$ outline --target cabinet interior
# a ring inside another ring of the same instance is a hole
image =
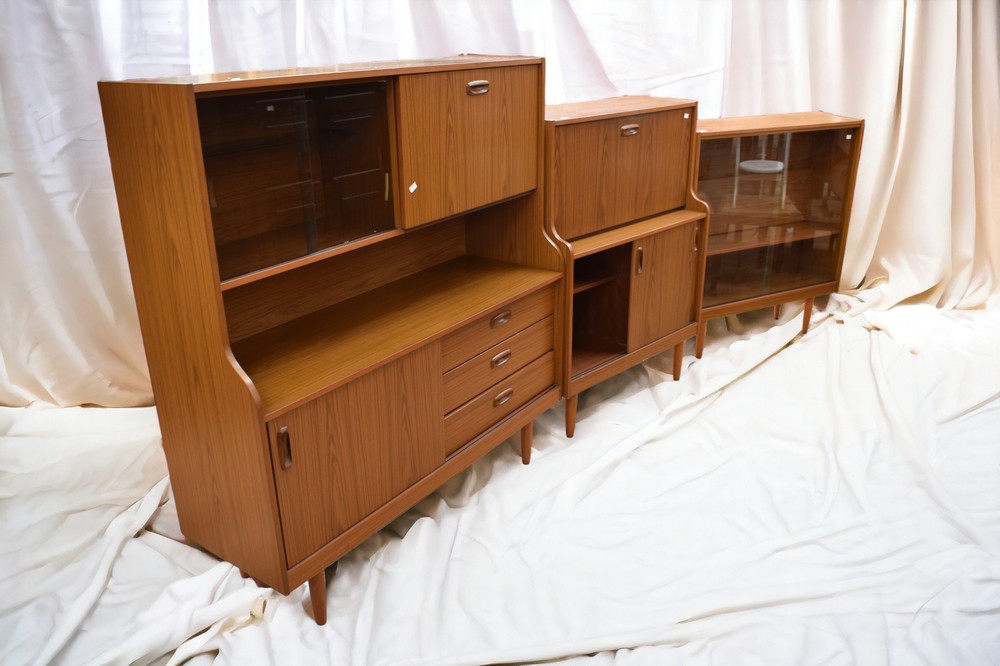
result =
[[[631,264],[631,244],[623,244],[574,260],[574,271],[571,376],[578,376],[626,353],[628,336],[630,274]]]

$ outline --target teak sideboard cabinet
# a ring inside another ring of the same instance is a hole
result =
[[[817,112],[701,120],[698,124],[698,196],[708,203],[711,212],[703,302],[695,354],[702,356],[707,319],[773,306],[776,319],[781,304],[805,298],[802,332],[808,331],[814,297],[838,290],[864,124],[862,120]]]
[[[684,340],[695,335],[701,304],[707,208],[692,191],[697,103],[691,100],[648,97],[620,97],[594,101],[546,106],[546,224],[562,250],[566,276],[562,297],[566,313],[563,328],[562,386],[566,402],[566,434],[574,435],[578,396],[584,390],[672,346],[674,379],[680,376]]]
[[[308,580],[317,623],[326,618],[325,568],[500,442],[520,431],[523,462],[530,457],[532,420],[559,400],[562,260],[543,228],[543,61],[539,58],[463,56],[443,59],[99,84],[122,225],[164,446],[182,530],[192,541],[284,594]]]

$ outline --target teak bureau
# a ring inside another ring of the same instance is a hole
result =
[[[562,263],[557,247],[544,235],[542,185],[543,61],[537,58],[466,56],[433,60],[99,84],[123,230],[164,446],[182,530],[192,541],[284,594],[308,580],[317,623],[326,618],[325,568],[500,442],[520,431],[523,462],[530,460],[532,420],[559,400]]]

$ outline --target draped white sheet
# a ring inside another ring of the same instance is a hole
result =
[[[305,587],[283,598],[240,579],[235,569],[183,544],[169,503],[161,509],[163,466],[152,409],[0,409],[0,488],[3,492],[0,550],[0,662],[7,664],[144,664],[156,661],[231,664],[483,664],[561,659],[580,664],[952,664],[992,666],[1000,650],[1000,317],[996,312],[942,312],[924,304],[822,321],[788,347],[801,325],[791,308],[780,325],[758,319],[740,336],[717,327],[702,360],[687,357],[681,382],[669,380],[669,354],[584,393],[576,438],[563,437],[561,410],[548,411],[537,423],[532,465],[523,466],[513,444],[502,446],[342,559],[329,589],[329,624],[318,628],[309,616]],[[259,595],[269,599],[263,620],[249,623],[251,604]]]
[[[678,384],[663,382],[657,359],[585,394],[578,435],[571,445],[560,434],[558,409],[540,419],[533,464],[524,469],[504,446],[344,559],[332,586],[330,625],[321,631],[303,613],[303,591],[272,599],[265,622],[240,628],[258,591],[225,566],[184,545],[161,501],[167,492],[153,409],[0,408],[0,662],[148,663],[221,652],[222,663],[465,663],[551,659],[604,651],[579,663],[993,663],[1000,652],[1000,505],[997,498],[1000,440],[1000,73],[997,39],[1000,10],[993,0],[572,0],[187,0],[8,0],[0,5],[0,175],[0,225],[0,404],[143,406],[152,401],[116,208],[95,82],[103,79],[483,52],[545,55],[548,102],[649,93],[699,99],[701,117],[818,109],[866,118],[865,136],[842,285],[851,294],[831,300],[832,317],[780,354],[798,327],[794,320],[740,339],[713,321],[709,349]]]

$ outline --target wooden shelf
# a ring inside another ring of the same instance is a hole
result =
[[[558,272],[505,263],[478,257],[463,256],[239,342],[232,346],[233,354],[256,385],[268,421],[327,391],[452,331],[470,319],[489,312],[561,277]]]
[[[800,132],[814,130],[824,130],[858,126],[859,120],[819,111],[754,116],[736,117],[717,119],[699,119],[697,125],[697,133],[707,138],[714,138],[762,134],[774,134],[788,132]]]
[[[705,212],[683,209],[625,224],[613,229],[575,240],[570,242],[570,247],[575,259],[667,230],[679,226],[705,218]]]
[[[623,348],[614,350],[610,349],[594,348],[590,348],[575,342],[572,354],[572,364],[570,376],[575,378],[585,373],[595,369],[625,355],[625,351]]]
[[[809,287],[831,282],[833,276],[829,274],[784,272],[771,274],[766,281],[766,285],[762,287],[759,280],[748,278],[744,281],[730,282],[720,279],[714,286],[711,294],[707,288],[703,298],[702,308],[706,309],[739,301],[748,300],[792,290]]]
[[[221,281],[221,290],[225,291],[292,270],[379,242],[402,235],[404,231],[397,229],[392,229],[387,231],[377,233],[355,240],[350,241],[268,267]],[[220,266],[227,255],[224,246],[220,246],[218,251]]]
[[[573,293],[576,294],[613,282],[617,279],[617,275],[605,275],[603,276],[596,276],[584,279],[584,280],[577,279],[574,283]]]
[[[749,228],[739,229],[729,233],[725,232],[708,236],[707,256],[731,253],[768,246],[839,235],[840,231],[839,226],[810,222],[802,220],[795,223],[767,226],[750,225]]]

